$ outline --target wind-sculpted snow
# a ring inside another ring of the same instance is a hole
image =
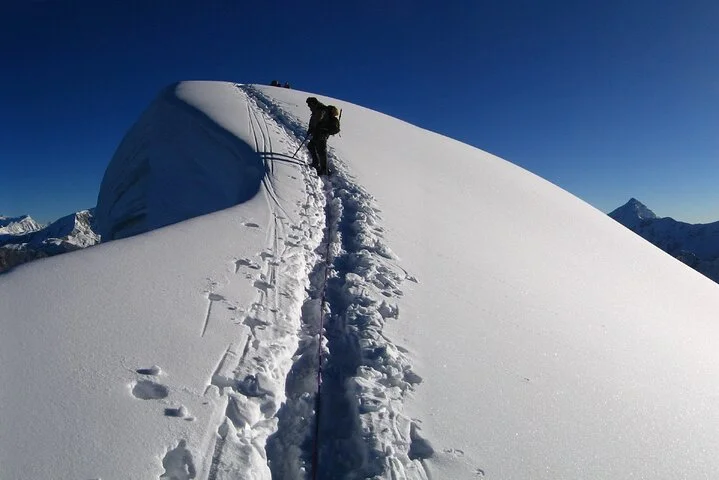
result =
[[[129,131],[118,148],[105,173],[98,197],[97,212],[98,230],[104,242],[133,235],[239,204],[252,198],[259,190],[264,173],[264,165],[258,153],[250,145],[245,133],[247,108],[241,95],[229,84],[206,82],[184,82],[166,88]]]

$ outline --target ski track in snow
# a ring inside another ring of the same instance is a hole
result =
[[[268,462],[274,478],[308,478],[313,450],[317,444],[319,451],[317,479],[353,478],[426,479],[428,475],[422,460],[434,454],[431,446],[420,434],[419,422],[402,415],[403,400],[422,379],[411,370],[411,365],[403,352],[382,334],[382,327],[389,318],[398,318],[399,310],[390,300],[403,294],[400,287],[405,278],[417,281],[396,264],[397,259],[384,242],[378,209],[372,197],[351,179],[345,166],[330,148],[328,157],[335,173],[319,182],[309,168],[303,169],[308,191],[306,209],[324,208],[324,237],[319,245],[310,278],[310,292],[303,305],[299,346],[286,382],[287,400],[277,414],[278,428],[268,440],[267,450]],[[265,127],[277,121],[290,138],[294,137],[293,150],[298,148],[307,126],[253,87],[238,86],[260,110]],[[323,366],[319,421],[319,438],[313,438],[314,396],[316,392],[317,342],[321,308],[324,309]],[[267,185],[272,186],[271,174]]]
[[[266,229],[265,249],[257,254],[257,259],[235,259],[231,268],[235,280],[250,281],[256,290],[255,298],[239,320],[246,328],[247,336],[232,342],[227,348],[210,379],[205,396],[219,396],[221,408],[206,451],[206,461],[200,477],[212,480],[244,478],[269,479],[271,475],[266,450],[267,437],[277,431],[277,413],[285,398],[283,387],[297,346],[302,304],[307,286],[308,266],[316,262],[314,251],[322,236],[321,199],[311,202],[294,217],[284,207],[275,186],[275,162],[287,156],[292,144],[273,145],[272,138],[282,133],[282,129],[247,97],[249,130],[256,151],[263,156],[266,172],[263,182],[263,192],[271,216]],[[209,303],[202,334],[211,322],[213,301],[224,301],[225,297],[211,291],[208,295]],[[312,199],[312,178],[305,179],[308,200]],[[245,222],[247,228],[260,228],[255,222]],[[301,226],[290,233],[289,224]]]

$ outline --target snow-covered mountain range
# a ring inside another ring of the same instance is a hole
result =
[[[26,265],[0,276],[0,441],[0,478],[204,479],[523,479],[719,478],[717,385],[719,286],[653,246],[591,206],[528,171],[478,149],[349,102],[295,90],[217,82],[183,82],[163,90],[127,134],[107,168],[96,208],[101,245]],[[309,168],[306,150],[300,149],[309,115],[304,99],[311,95],[343,109],[342,134],[329,139],[332,177],[321,179]]]
[[[0,217],[0,273],[26,262],[88,247],[97,244],[101,238],[93,231],[94,217],[93,209],[75,212],[45,226],[38,224],[30,216],[12,217]]]
[[[675,220],[669,217],[659,217],[652,211],[639,201],[633,198],[624,205],[609,213],[609,216],[661,249],[713,280],[719,283],[719,221],[707,224],[691,224]]]
[[[8,217],[0,216],[0,235],[19,235],[36,231],[43,227],[39,224],[27,214],[19,217]]]

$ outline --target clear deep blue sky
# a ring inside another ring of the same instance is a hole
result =
[[[335,97],[372,108],[497,154],[561,186],[605,212],[635,196],[660,215],[692,222],[719,221],[719,2],[635,0],[580,1],[450,0],[446,1],[372,0],[357,2],[246,2],[238,0],[138,0],[134,1],[8,0],[0,3],[0,215],[30,214],[43,222],[94,205],[105,167],[126,131],[163,86],[178,80],[206,79],[253,83],[289,80],[295,88]]]

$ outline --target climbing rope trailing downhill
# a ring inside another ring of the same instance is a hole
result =
[[[331,233],[331,209],[326,207],[326,225],[327,233],[326,235],[324,264],[324,275],[320,305],[318,340],[318,355],[317,376],[316,380],[317,384],[317,388],[315,400],[315,421],[314,436],[312,454],[312,480],[316,480],[319,469],[319,441],[321,410],[321,403],[322,371],[323,357],[322,353],[325,309],[327,302],[327,286],[331,264],[330,259]]]

